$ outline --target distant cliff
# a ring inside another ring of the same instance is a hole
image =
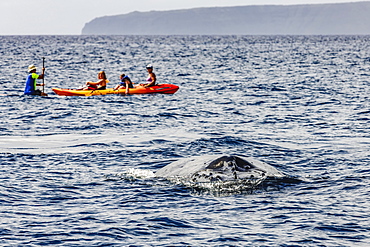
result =
[[[167,11],[136,12],[120,15],[99,17],[85,24],[81,34],[88,35],[90,34],[125,35],[237,35],[326,35],[347,34],[351,35],[362,34],[370,34],[370,1],[364,2],[329,4],[291,5],[286,6],[282,5],[271,5],[203,8]]]

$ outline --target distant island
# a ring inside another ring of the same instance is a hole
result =
[[[85,24],[82,30],[82,35],[366,35],[370,34],[370,1],[363,2],[354,2],[348,3],[326,4],[284,5],[270,5],[202,8],[166,11],[134,12],[121,15],[99,17]]]

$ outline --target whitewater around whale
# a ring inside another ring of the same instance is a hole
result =
[[[252,158],[239,155],[207,155],[202,156],[186,158],[173,162],[157,171],[154,176],[165,178],[173,182],[181,184],[189,187],[216,188],[226,188],[230,190],[242,187],[244,188],[253,188],[260,184],[267,179],[282,179],[288,177],[287,175],[273,167],[261,161]]]

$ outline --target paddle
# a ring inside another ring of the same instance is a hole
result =
[[[90,96],[94,94],[93,93],[97,90],[97,88],[93,90],[92,90],[90,94],[86,96]]]
[[[44,80],[44,76],[42,79],[43,83],[42,91],[44,94],[44,87],[45,83]],[[45,68],[45,57],[42,57],[43,61],[43,71]]]

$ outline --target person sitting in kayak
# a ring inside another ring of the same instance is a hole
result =
[[[90,81],[86,82],[86,87],[83,89],[88,90],[102,90],[106,89],[106,86],[109,81],[106,76],[105,72],[103,71],[102,71],[98,73],[98,77],[99,81],[97,82],[92,82]]]
[[[146,84],[142,84],[140,85],[146,87],[144,88],[155,86],[156,84],[156,76],[153,72],[153,67],[152,65],[148,65],[146,68],[148,72],[149,75],[146,81],[148,81],[148,83]]]
[[[126,89],[126,92],[124,93],[128,94],[130,88],[134,88],[133,84],[131,80],[127,75],[123,74],[121,75],[120,76],[120,80],[121,80],[120,84],[117,85],[114,89],[114,90],[121,89]]]
[[[40,75],[36,74],[37,67],[33,66],[35,65],[31,65],[28,67],[28,71],[29,75],[27,76],[26,85],[24,93],[26,95],[35,95],[44,96],[48,95],[44,93],[40,90],[36,89],[36,86],[44,86],[44,84],[42,83],[40,84],[36,83],[36,79],[42,79],[44,78],[45,68],[42,68],[42,74]]]

